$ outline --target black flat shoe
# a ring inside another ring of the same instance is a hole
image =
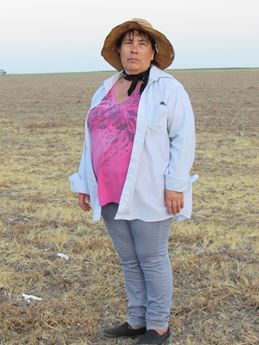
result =
[[[146,333],[140,337],[136,345],[159,345],[163,345],[170,344],[170,336],[171,334],[169,329],[168,328],[167,332],[162,335],[159,335],[156,331],[151,329],[151,330],[146,331]]]
[[[131,328],[127,321],[124,323],[116,327],[107,329],[104,330],[104,335],[109,338],[128,337],[133,337],[133,338],[137,336],[142,335],[146,332],[146,327],[135,329]]]

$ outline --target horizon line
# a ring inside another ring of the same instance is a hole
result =
[[[18,73],[9,73],[7,71],[5,75],[0,75],[2,78],[2,76],[23,75],[29,75],[50,74],[70,74],[91,73],[107,73],[118,72],[115,70],[96,70],[92,71],[74,71],[66,72],[62,71],[58,72],[34,72],[22,73],[24,72]],[[168,72],[177,71],[181,71],[202,70],[227,70],[254,69],[259,69],[259,65],[258,67],[206,67],[186,68],[171,68],[163,70],[165,71],[170,71]]]

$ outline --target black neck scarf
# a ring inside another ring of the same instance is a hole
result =
[[[140,93],[141,95],[146,86],[147,85],[150,71],[150,66],[147,70],[141,73],[137,74],[127,74],[127,73],[124,69],[123,74],[123,78],[126,80],[132,81],[130,88],[128,90],[128,96],[130,96],[135,89],[138,82],[138,81],[142,81],[142,83],[140,89]]]

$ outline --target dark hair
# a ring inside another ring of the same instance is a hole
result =
[[[136,29],[131,29],[127,31],[121,34],[121,35],[118,39],[116,43],[116,47],[119,48],[120,48],[123,40],[127,33],[133,34],[135,32],[133,31],[138,31],[139,33],[150,41],[152,48],[156,54],[157,50],[155,41],[150,35],[143,31]]]

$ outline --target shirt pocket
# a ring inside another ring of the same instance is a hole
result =
[[[150,131],[154,131],[158,132],[163,131],[167,129],[167,107],[165,103],[163,102],[159,102],[161,103],[156,104],[151,107],[150,112],[148,115],[147,127]]]

